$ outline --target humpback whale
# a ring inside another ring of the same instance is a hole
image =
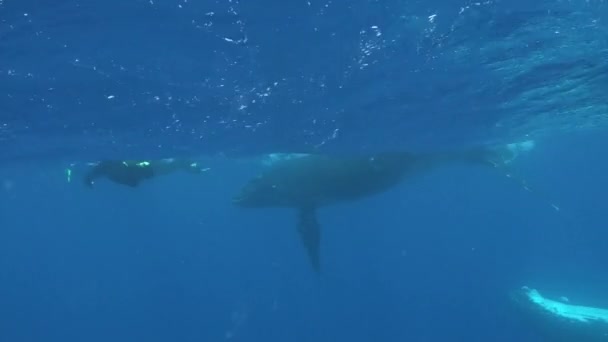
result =
[[[514,154],[507,148],[477,148],[463,151],[418,154],[406,152],[395,152],[353,157],[334,157],[313,154],[299,155],[274,162],[262,173],[249,181],[233,199],[235,205],[244,208],[294,208],[297,212],[297,229],[315,272],[320,272],[320,251],[321,227],[316,214],[318,208],[336,203],[355,200],[381,193],[398,184],[406,178],[448,163],[459,162],[494,166],[507,163]]]

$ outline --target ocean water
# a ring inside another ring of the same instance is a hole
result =
[[[514,306],[509,293],[527,285],[555,298],[566,295],[571,302],[608,308],[604,290],[608,283],[605,220],[608,179],[606,112],[608,5],[603,1],[330,1],[158,0],[62,1],[0,0],[0,341],[549,341]],[[510,165],[513,174],[497,168],[466,165],[448,166],[414,177],[380,195],[320,209],[322,272],[314,273],[297,236],[293,211],[286,209],[241,209],[230,202],[243,185],[264,168],[263,157],[270,153],[322,153],[332,156],[365,155],[394,150],[429,151],[511,143],[534,140],[534,148],[518,156]],[[92,190],[81,182],[89,163],[105,159],[146,159],[191,157],[210,170],[201,175],[178,173],[154,178],[133,189],[101,179]]]

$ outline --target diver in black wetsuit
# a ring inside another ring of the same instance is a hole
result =
[[[207,171],[207,168],[202,168],[196,163],[188,160],[176,159],[166,159],[146,161],[136,161],[130,160],[126,161],[112,160],[105,160],[98,163],[85,175],[84,182],[86,186],[92,187],[97,178],[105,177],[116,183],[133,187],[138,186],[141,181],[152,178],[159,175],[163,175],[182,170],[193,173],[201,173]]]

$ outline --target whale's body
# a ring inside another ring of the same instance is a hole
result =
[[[319,259],[320,227],[316,214],[316,208],[340,202],[356,200],[381,193],[395,186],[406,178],[415,174],[425,172],[437,166],[452,162],[464,162],[496,165],[492,158],[498,156],[495,150],[485,149],[475,149],[462,152],[419,154],[404,152],[387,153],[358,157],[332,157],[320,155],[302,155],[295,158],[288,158],[274,163],[258,176],[250,180],[233,200],[236,205],[246,208],[295,208],[299,214],[297,227],[315,270],[320,268]]]

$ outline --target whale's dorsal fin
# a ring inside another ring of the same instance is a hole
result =
[[[320,272],[320,234],[321,236],[320,227],[316,213],[316,207],[312,206],[298,208],[298,216],[297,229],[308,255],[313,268],[316,272]]]

